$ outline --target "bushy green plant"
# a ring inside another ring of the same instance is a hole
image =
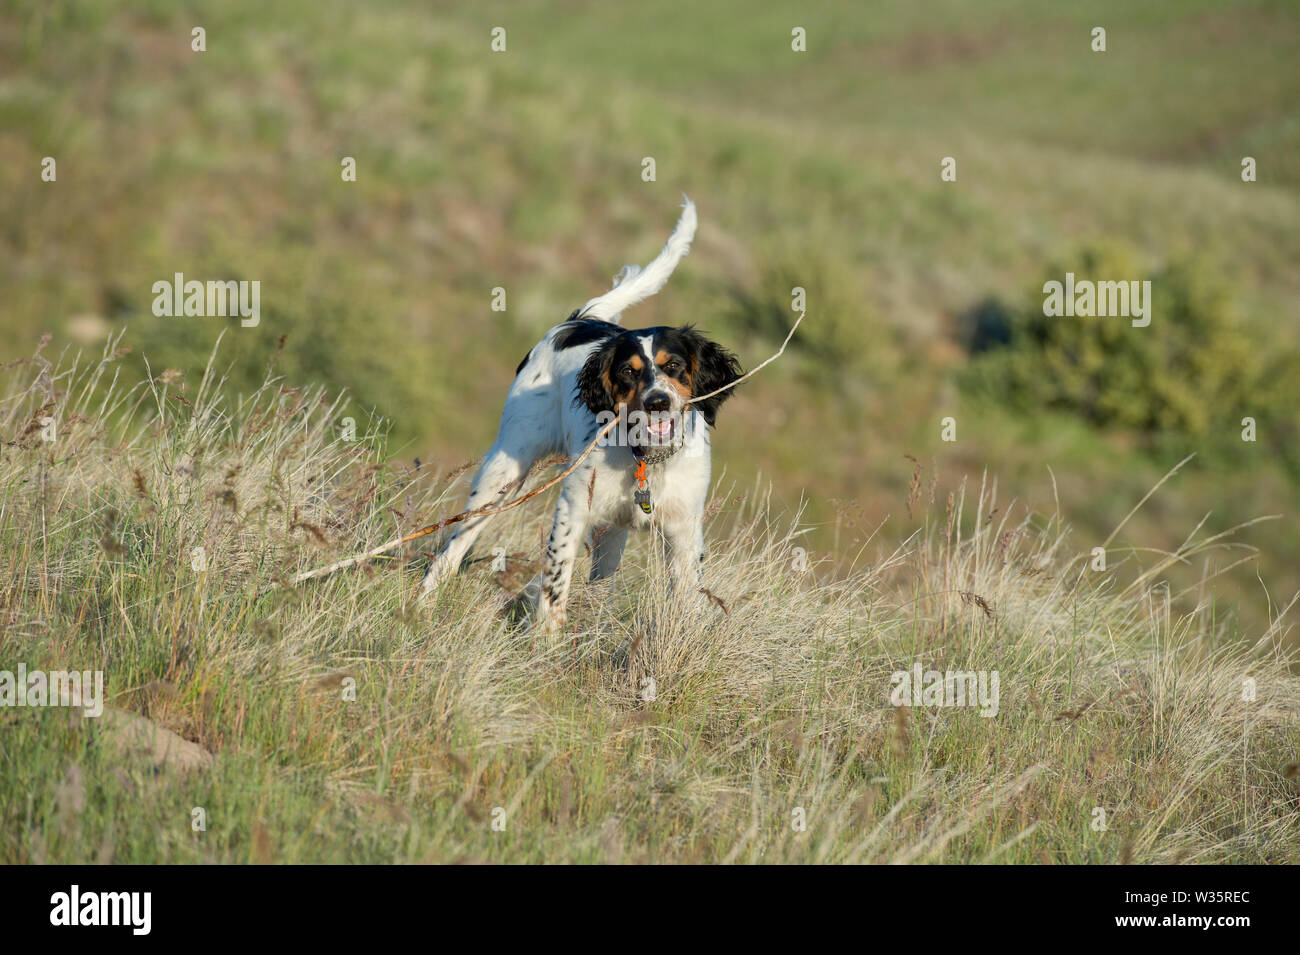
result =
[[[1049,267],[1018,309],[1002,310],[982,305],[972,346],[979,354],[962,376],[968,389],[999,399],[1028,414],[1046,410],[1074,413],[1094,425],[1135,431],[1152,449],[1195,450],[1226,458],[1231,447],[1241,448],[1242,418],[1255,418],[1258,439],[1285,455],[1294,468],[1292,416],[1300,395],[1295,376],[1296,355],[1272,328],[1247,326],[1236,315],[1229,284],[1211,267],[1196,259],[1182,259],[1155,271],[1141,270],[1129,253],[1115,245],[1085,248],[1073,261]],[[1150,324],[1139,328],[1126,316],[1078,317],[1045,314],[1046,282],[1062,282],[1069,271],[1077,281],[1150,281]]]

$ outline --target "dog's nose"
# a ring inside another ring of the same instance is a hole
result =
[[[662,392],[658,392],[647,395],[644,401],[644,406],[647,411],[652,412],[661,412],[668,411],[671,406],[671,401],[668,395]]]

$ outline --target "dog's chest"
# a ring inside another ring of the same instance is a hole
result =
[[[593,491],[593,513],[597,521],[628,529],[646,529],[665,522],[677,522],[689,517],[699,508],[707,481],[707,471],[701,475],[698,468],[688,467],[648,468],[644,487],[636,478],[634,471],[623,468],[612,470],[600,469],[597,473],[596,485]]]

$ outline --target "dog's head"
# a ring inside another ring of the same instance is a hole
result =
[[[622,331],[607,338],[589,357],[579,375],[576,398],[595,414],[614,411],[626,420],[638,419],[646,422],[644,442],[632,441],[633,451],[641,457],[647,445],[674,445],[682,411],[688,402],[699,410],[709,425],[715,425],[718,408],[734,392],[734,388],[696,403],[692,400],[734,382],[742,373],[737,357],[690,326],[660,327]]]

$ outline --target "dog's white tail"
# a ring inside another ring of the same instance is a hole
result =
[[[616,278],[611,291],[590,300],[581,308],[575,317],[601,319],[618,325],[623,310],[657,293],[665,284],[677,265],[688,254],[697,224],[694,203],[684,196],[683,210],[673,232],[656,258],[643,269],[635,265],[626,265]]]

